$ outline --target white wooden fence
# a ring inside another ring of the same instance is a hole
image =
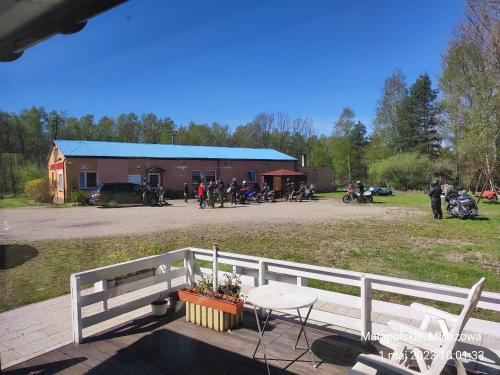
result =
[[[351,316],[314,309],[311,313],[310,319],[358,331],[363,339],[378,334],[384,329],[384,325],[372,322],[373,313],[383,313],[396,317],[418,319],[422,317],[408,306],[375,300],[371,297],[374,290],[456,304],[463,304],[467,297],[468,289],[444,285],[325,267],[219,251],[214,267],[218,269],[220,264],[230,266],[241,278],[243,285],[256,286],[277,282],[297,284],[309,288],[309,280],[317,280],[360,288],[360,297],[314,288],[314,292],[318,295],[320,301],[343,305],[360,310],[360,316]],[[166,293],[185,285],[194,283],[201,272],[212,271],[198,267],[196,260],[213,262],[213,251],[199,248],[185,248],[166,253],[78,273],[71,275],[71,285],[74,343],[80,343],[83,337],[82,333],[84,329],[145,306],[158,297],[158,292],[148,292],[147,287],[162,284]],[[500,343],[500,323],[476,319],[470,319],[464,330],[498,338],[495,342]],[[107,288],[107,280],[149,268],[155,268],[156,272],[154,276],[112,288]],[[477,308],[500,312],[500,293],[483,291]],[[145,292],[133,300],[112,307],[108,307],[108,300],[134,292],[140,292],[142,288]],[[82,309],[100,303],[99,309],[92,314],[82,316]],[[486,348],[496,362],[500,356],[500,346]],[[173,262],[183,260],[183,266],[172,267]],[[85,287],[94,285],[93,293],[88,291]],[[225,272],[219,270],[219,278]],[[479,346],[488,344],[483,342]]]

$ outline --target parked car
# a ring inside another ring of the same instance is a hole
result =
[[[392,189],[388,188],[386,188],[375,186],[373,186],[368,189],[372,192],[372,195],[383,196],[388,196],[392,195]]]
[[[91,194],[90,201],[91,205],[114,207],[121,204],[143,204],[143,193],[144,189],[141,185],[130,183],[103,183],[94,188]]]

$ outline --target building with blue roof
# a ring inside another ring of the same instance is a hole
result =
[[[297,159],[276,150],[268,149],[203,146],[171,145],[92,141],[55,140],[48,160],[49,180],[55,192],[54,202],[59,203],[71,200],[71,192],[80,190],[89,191],[101,183],[112,182],[128,182],[139,184],[146,178],[153,187],[161,184],[172,192],[181,192],[186,181],[191,195],[201,181],[215,181],[220,178],[227,184],[235,177],[240,184],[245,179],[249,185],[258,183],[260,174],[279,169],[286,169],[294,171],[297,169]]]

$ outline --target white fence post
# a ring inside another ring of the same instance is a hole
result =
[[[372,293],[371,280],[363,274],[361,277],[361,315],[361,330],[360,328],[362,341],[371,341],[371,329],[372,331],[371,322],[372,300]]]
[[[184,266],[186,269],[186,284],[189,285],[193,285],[194,283],[194,257],[193,253],[191,250],[187,251],[186,252],[184,260]]]
[[[95,283],[94,284],[94,290],[95,292],[106,291],[107,289],[107,280],[102,280]],[[101,301],[101,306],[103,310],[107,310],[108,308],[108,300],[106,296],[107,295],[105,295],[102,302]]]
[[[81,306],[81,294],[80,290],[81,286],[80,277],[72,274],[70,278],[71,299],[72,317],[72,322],[73,342],[76,344],[80,344],[82,340],[82,329]]]
[[[169,274],[171,270],[171,262],[172,261],[168,260],[165,265],[165,273]],[[171,279],[168,279],[167,283],[167,287],[169,291],[172,287],[172,283]]]
[[[303,277],[299,276],[297,276],[297,285],[300,286],[307,287],[308,285],[308,278]]]
[[[217,293],[218,287],[218,259],[219,245],[215,243],[213,245],[213,289],[214,293]]]
[[[258,286],[262,286],[266,284],[265,280],[266,280],[265,274],[266,272],[266,264],[263,260],[259,260],[259,273],[258,282]]]
[[[264,286],[266,283],[266,275],[265,277],[266,271],[266,264],[263,260],[259,260],[259,271],[258,282],[258,286]],[[265,310],[261,308],[260,310],[259,308],[259,314],[261,318],[264,318],[265,316]]]

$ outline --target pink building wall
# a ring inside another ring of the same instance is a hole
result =
[[[68,173],[66,174],[68,190],[65,198],[70,197],[71,191],[79,186],[78,181],[79,172],[84,170],[97,172],[97,183],[112,182],[128,182],[129,175],[140,175],[141,181],[145,178],[149,169],[154,168],[161,169],[161,182],[168,190],[181,191],[186,180],[189,185],[191,191],[192,171],[202,171],[204,175],[208,171],[215,171],[216,178],[221,177],[226,184],[230,183],[233,177],[237,178],[239,183],[248,179],[247,172],[255,170],[256,182],[259,182],[259,174],[282,168],[296,170],[296,161],[236,160],[183,159],[130,159],[108,158],[92,158],[68,158]]]

